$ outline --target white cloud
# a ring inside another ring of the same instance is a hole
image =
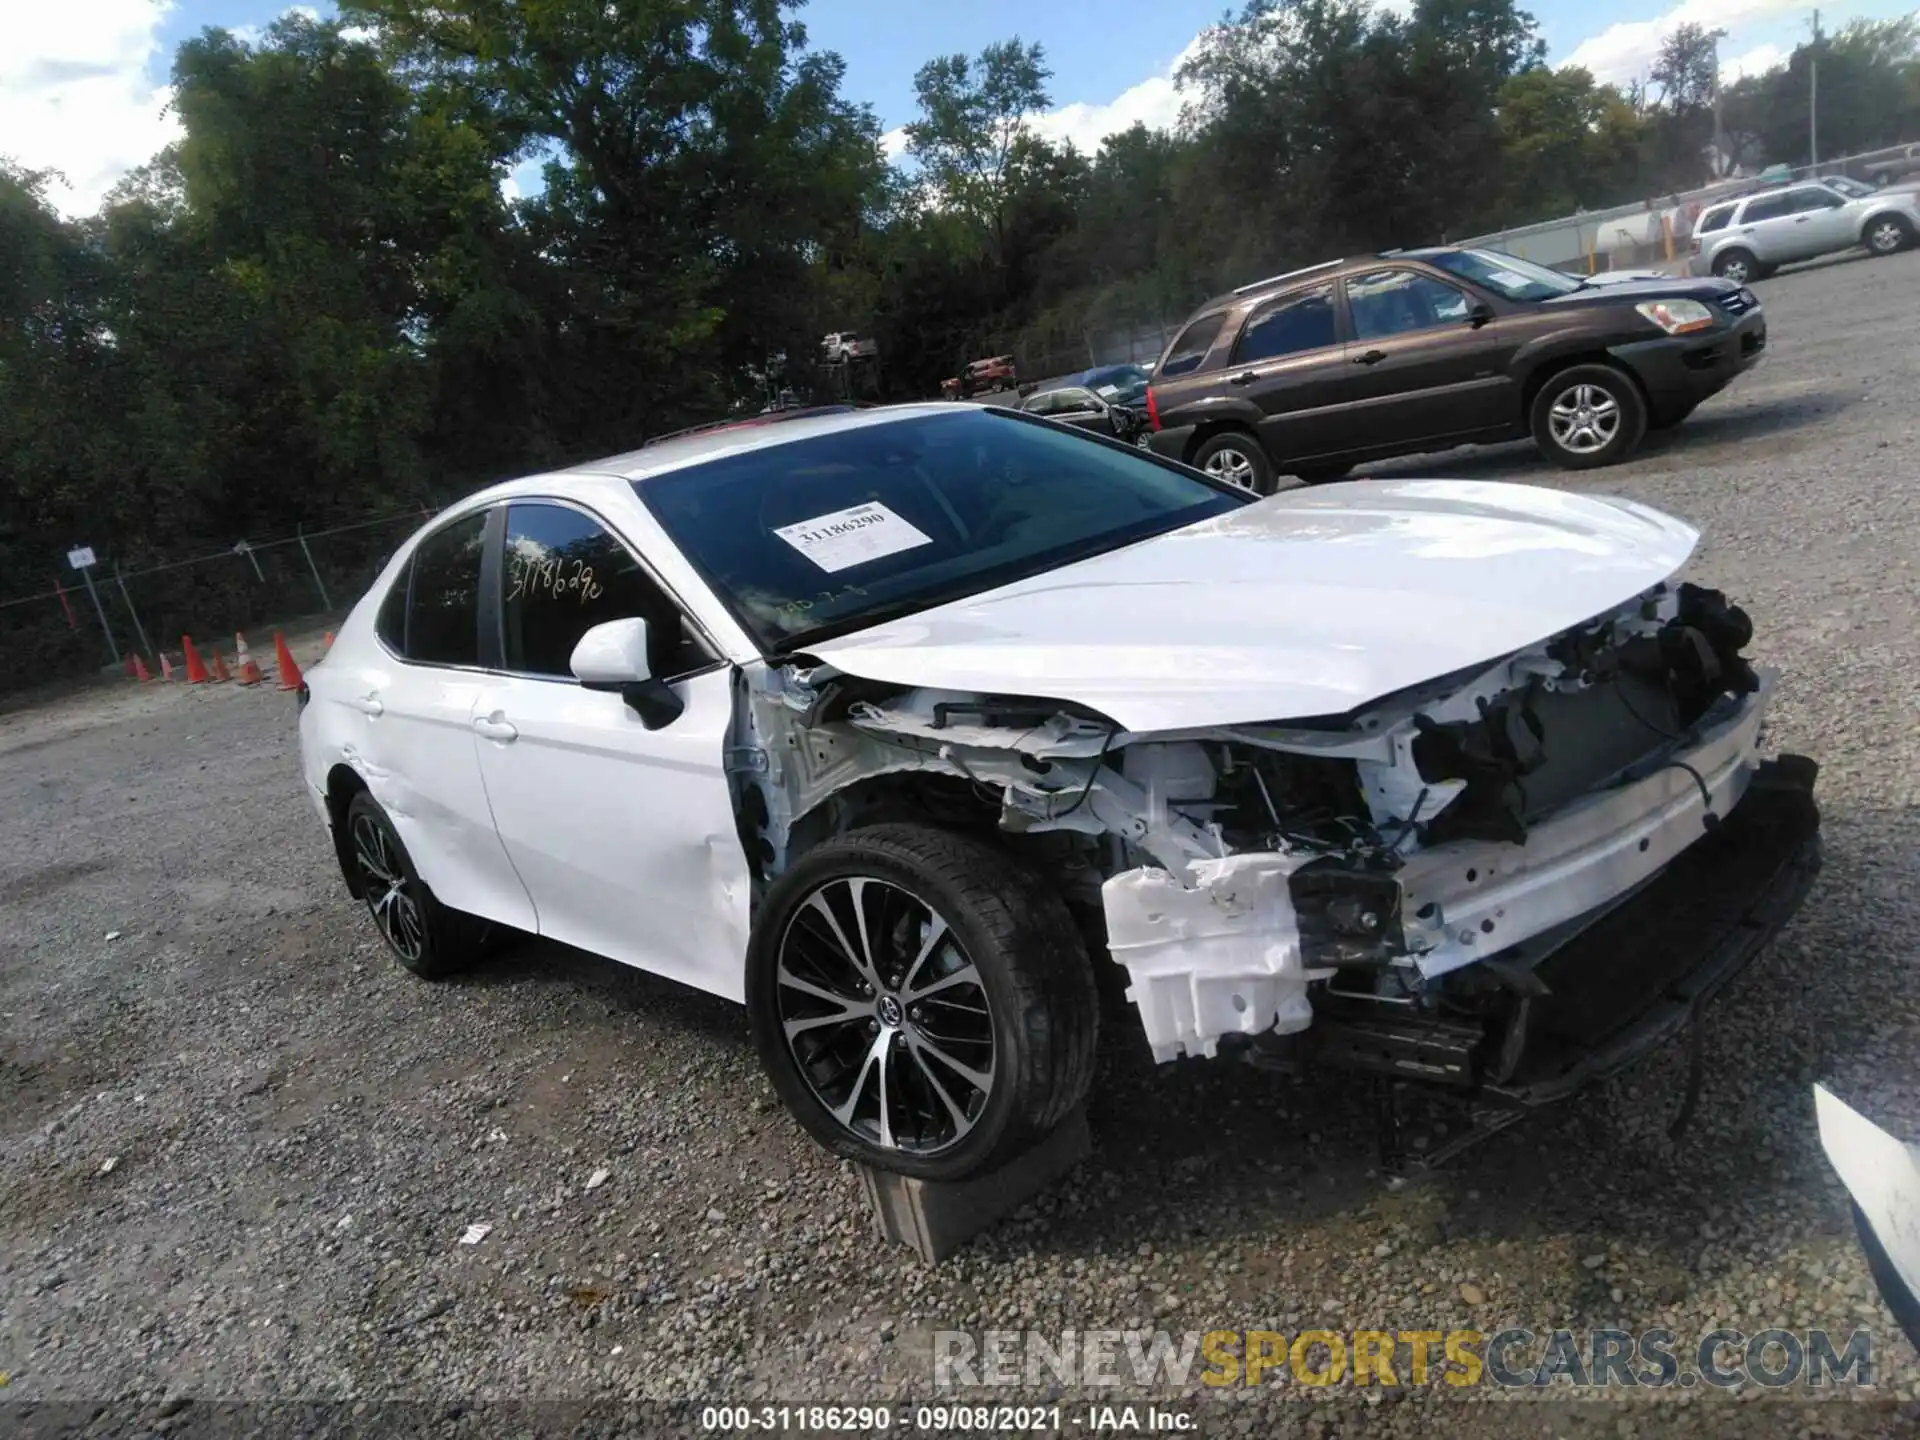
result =
[[[1738,56],[1722,59],[1720,66],[1720,79],[1723,84],[1731,84],[1743,78],[1757,77],[1786,62],[1790,56],[1789,50],[1775,44],[1763,43]]]
[[[1140,123],[1151,129],[1171,129],[1177,124],[1184,99],[1174,78],[1180,67],[1198,52],[1208,32],[1201,32],[1160,72],[1126,89],[1106,103],[1076,102],[1032,117],[1033,130],[1055,144],[1070,142],[1079,150],[1091,157],[1105,137]]]
[[[1657,57],[1662,40],[1683,24],[1694,24],[1708,30],[1721,29],[1730,31],[1743,24],[1779,14],[1806,9],[1805,0],[1681,0],[1680,4],[1653,20],[1617,23],[1583,42],[1559,63],[1588,69],[1599,81],[1616,83],[1645,78]]]
[[[67,214],[90,214],[113,184],[179,135],[178,120],[168,111],[172,89],[149,78],[149,64],[158,68],[159,30],[173,0],[63,0],[57,4],[11,5],[5,46],[0,48],[0,153],[31,169],[55,168],[66,176],[49,187],[49,198]]]
[[[897,163],[904,157],[908,141],[906,130],[904,126],[885,132],[880,138],[880,145],[887,161]]]

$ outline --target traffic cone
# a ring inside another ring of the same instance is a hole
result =
[[[274,637],[276,652],[276,664],[279,680],[278,688],[283,691],[298,690],[302,682],[301,672],[293,658],[282,633],[276,630]]]
[[[331,630],[324,632],[323,641],[323,654],[331,649],[334,642],[334,634]]]
[[[212,683],[223,683],[231,681],[233,677],[220,653],[216,650],[213,654],[210,664],[211,674]]]
[[[165,652],[161,653],[160,660],[163,682],[171,682],[173,678],[173,670],[169,656]]]
[[[190,636],[183,636],[183,652],[185,659],[187,682],[191,684],[205,683],[211,678],[192,641]]]
[[[252,657],[247,643],[243,634],[236,633],[236,664],[238,684],[244,687],[262,683],[265,677]]]
[[[145,664],[143,658],[136,654],[131,657],[133,666],[134,678],[140,682],[150,682],[152,677]]]
[[[125,672],[128,678],[135,678],[135,673],[134,664],[135,658],[132,652],[127,652],[124,663]]]

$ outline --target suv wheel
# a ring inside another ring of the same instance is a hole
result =
[[[1914,234],[1912,228],[1898,217],[1889,215],[1876,218],[1869,226],[1865,236],[1866,248],[1875,256],[1891,255],[1905,248],[1913,242]]]
[[[847,833],[810,851],[769,890],[748,945],[748,1003],[754,1040],[774,1086],[801,1124],[831,1152],[873,1167],[933,1180],[957,1180],[999,1167],[1045,1136],[1085,1097],[1091,1078],[1098,1021],[1093,973],[1080,935],[1064,903],[1039,877],[980,840],[918,824],[882,824]]]
[[[1217,479],[1260,495],[1271,495],[1276,489],[1274,467],[1257,440],[1245,431],[1225,431],[1212,436],[1199,446],[1190,463]]]
[[[1625,374],[1605,364],[1577,365],[1551,376],[1534,397],[1530,423],[1537,443],[1546,456],[1564,468],[1583,469],[1609,465],[1625,457],[1641,440],[1647,427],[1647,411],[1637,388]]]
[[[1745,250],[1730,249],[1717,256],[1713,263],[1713,274],[1737,285],[1746,285],[1759,278],[1760,268],[1752,255]]]

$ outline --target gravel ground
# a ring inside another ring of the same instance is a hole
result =
[[[1768,362],[1624,467],[1571,483],[1630,494],[1702,524],[1698,578],[1731,591],[1757,619],[1756,656],[1785,668],[1769,742],[1821,760],[1828,868],[1802,916],[1713,1012],[1703,1113],[1678,1144],[1663,1134],[1685,1069],[1674,1051],[1558,1113],[1505,1132],[1437,1173],[1394,1187],[1377,1172],[1370,1101],[1351,1087],[1194,1062],[1159,1070],[1110,1045],[1090,1111],[1097,1153],[1073,1178],[936,1270],[875,1242],[855,1174],[814,1147],[776,1105],[733,1007],[589,957],[532,941],[455,983],[422,985],[384,958],[298,788],[292,703],[268,691],[111,688],[0,717],[0,1402],[114,1399],[142,1425],[179,1426],[217,1400],[603,1401],[929,1398],[936,1329],[1669,1327],[1687,1341],[1717,1327],[1874,1329],[1877,1385],[1871,1395],[1672,1390],[1576,1403],[1480,1390],[1163,1392],[1207,1429],[1266,1434],[1885,1434],[1914,1423],[1919,1367],[1876,1296],[1816,1141],[1808,1085],[1818,1077],[1893,1131],[1920,1136],[1912,935],[1920,931],[1920,591],[1916,591],[1920,254],[1807,269],[1762,286],[1774,344]],[[1373,467],[1374,471],[1569,481],[1518,446]],[[663,1428],[699,1429],[695,1415],[636,1410]],[[1063,1428],[1085,1420],[1069,1387]]]

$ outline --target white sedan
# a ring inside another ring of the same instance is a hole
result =
[[[1523,1108],[1563,1094],[1671,1033],[1788,918],[1818,863],[1812,762],[1758,756],[1770,676],[1744,660],[1748,618],[1718,593],[1677,581],[1698,537],[1687,525],[1635,503],[1497,483],[1364,480],[1257,498],[1130,447],[993,407],[936,404],[759,419],[488,489],[445,511],[404,545],[307,676],[300,721],[305,776],[348,881],[402,964],[431,979],[475,958],[495,930],[543,935],[747,1004],[763,1063],[798,1120],[838,1154],[912,1175],[954,1179],[1001,1165],[1078,1106],[1090,1085],[1104,976],[1158,1060],[1231,1050],[1265,1062],[1443,1085],[1476,1102]]]

